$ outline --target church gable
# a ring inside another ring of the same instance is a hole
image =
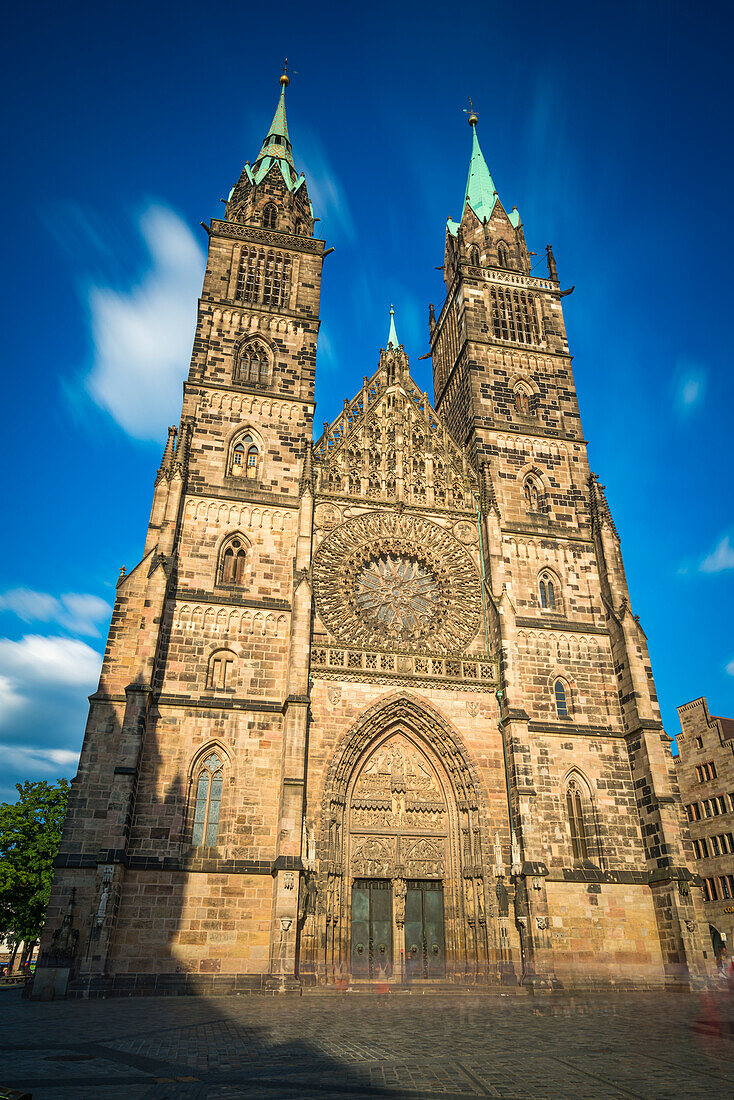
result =
[[[393,503],[398,502],[431,509],[476,512],[478,485],[475,472],[449,434],[446,426],[410,377],[407,357],[402,348],[382,352],[379,368],[351,403],[346,401],[343,411],[332,424],[325,424],[323,434],[313,449],[318,494],[339,497],[366,497],[377,502]]]

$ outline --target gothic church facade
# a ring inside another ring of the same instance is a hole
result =
[[[143,559],[120,579],[98,690],[90,699],[89,719],[58,861],[35,990],[40,997],[52,968],[66,967],[74,994],[292,989],[302,984],[412,981],[567,986],[601,982],[690,983],[708,969],[699,886],[685,865],[688,845],[668,739],[662,727],[645,636],[631,609],[618,537],[601,485],[589,468],[564,325],[561,288],[550,248],[547,275],[534,276],[518,211],[505,212],[482,155],[474,113],[469,174],[460,221],[446,224],[443,306],[429,311],[434,401],[416,386],[393,319],[377,368],[313,443],[314,385],[324,242],[317,238],[306,178],[296,172],[286,119],[284,74],[278,108],[258,158],[242,170],[221,218],[208,225],[208,257],[180,423],[171,429],[157,476]]]

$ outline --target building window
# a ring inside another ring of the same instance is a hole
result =
[[[566,688],[561,680],[559,679],[554,682],[554,697],[557,716],[560,718],[569,718],[569,713]]]
[[[686,805],[686,811],[689,822],[701,820],[701,809],[698,802]]]
[[[726,833],[725,837],[727,844],[727,850],[729,854],[734,853],[734,835],[731,833]]]
[[[276,229],[277,216],[277,212],[275,204],[269,203],[263,208],[262,223],[265,228],[272,229]]]
[[[490,292],[494,338],[527,344],[537,344],[541,343],[534,298],[523,291],[492,287]]]
[[[523,490],[526,509],[529,512],[539,512],[541,509],[541,505],[543,497],[542,487],[537,478],[531,475],[525,479]]]
[[[290,289],[291,257],[272,250],[266,253],[264,249],[253,247],[242,251],[239,264],[235,290],[235,300],[245,302],[280,307],[286,305]]]
[[[700,736],[696,736],[695,741],[695,747],[700,750],[703,746],[703,738]]]
[[[226,690],[232,687],[232,681],[234,669],[234,655],[228,651],[218,651],[210,657],[207,679],[207,687],[213,690]]]
[[[573,855],[575,861],[588,861],[588,836],[584,816],[584,809],[583,800],[580,788],[575,780],[571,780],[568,784],[566,794],[566,803]]]
[[[474,245],[469,252],[469,264],[476,267],[480,266],[480,254],[478,248]]]
[[[504,242],[500,241],[497,246],[498,256],[498,265],[503,268],[509,268],[509,255],[507,246]]]
[[[713,878],[705,878],[703,881],[703,886],[704,896],[706,901],[714,901],[718,900],[718,897],[716,885],[716,880]]]
[[[710,761],[696,766],[696,774],[699,782],[705,782],[717,778],[717,774],[714,762]]]
[[[203,761],[196,783],[196,797],[192,837],[192,843],[197,846],[214,846],[217,842],[222,786],[222,764],[216,753],[212,753]]]
[[[232,450],[229,474],[234,477],[242,477],[252,480],[257,479],[259,472],[259,462],[260,454],[259,447],[251,434],[247,433],[239,439]]]
[[[558,600],[557,583],[551,574],[545,572],[540,575],[539,584],[539,593],[541,608],[554,611],[558,609]]]
[[[268,384],[270,360],[267,347],[261,340],[248,340],[239,350],[237,357],[235,371],[235,381],[256,386],[264,386]]]
[[[240,585],[243,581],[246,558],[246,551],[242,541],[238,538],[233,538],[226,546],[221,557],[220,584]]]

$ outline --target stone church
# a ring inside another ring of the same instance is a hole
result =
[[[644,631],[632,611],[616,528],[597,475],[590,473],[563,318],[563,290],[549,245],[546,274],[534,274],[519,212],[503,206],[483,156],[472,111],[469,175],[458,220],[445,225],[444,304],[428,307],[433,400],[414,383],[394,315],[376,366],[314,442],[314,393],[324,241],[317,237],[307,181],[295,164],[286,118],[284,73],[277,110],[256,160],[245,165],[219,218],[207,225],[208,257],[180,423],[168,430],[141,561],[120,576],[99,686],[93,697],[56,872],[34,995],[61,968],[71,995],[295,989],[310,984],[445,982],[569,987],[599,983],[692,984],[710,971],[699,880],[687,869],[690,841],[683,821],[668,736],[663,731]]]

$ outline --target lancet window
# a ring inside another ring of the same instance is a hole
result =
[[[223,780],[221,759],[216,753],[210,753],[201,765],[197,775],[195,789],[196,793],[192,837],[192,844],[198,846],[214,846],[217,841]]]
[[[569,704],[567,688],[562,679],[557,679],[553,685],[554,699],[557,717],[565,719],[569,717]]]
[[[566,793],[566,808],[570,832],[573,857],[575,861],[585,861],[589,859],[589,824],[585,812],[585,800],[578,780],[572,778],[567,782]]]
[[[290,287],[291,257],[277,251],[253,247],[248,249],[243,247],[239,264],[235,292],[235,300],[256,304],[260,303],[271,306],[282,307],[287,303]]]
[[[493,287],[491,291],[492,321],[494,338],[529,344],[540,344],[540,337],[535,304],[533,297],[524,291]]]
[[[542,486],[538,479],[531,474],[525,480],[523,489],[525,505],[528,512],[540,512],[543,498],[543,491]]]
[[[277,212],[275,204],[269,203],[263,208],[262,219],[262,223],[265,228],[272,229],[276,229],[277,216]]]
[[[256,386],[263,386],[269,384],[270,358],[265,344],[261,340],[255,339],[246,342],[240,349],[237,357],[235,369],[235,381]]]
[[[503,268],[509,268],[509,254],[507,246],[504,241],[500,241],[497,246],[498,256],[498,265]]]
[[[246,560],[246,548],[243,540],[235,536],[226,543],[220,558],[219,583],[227,585],[239,585],[243,583]]]
[[[553,611],[560,610],[560,593],[557,578],[552,574],[545,570],[539,577],[539,595],[541,608]]]

